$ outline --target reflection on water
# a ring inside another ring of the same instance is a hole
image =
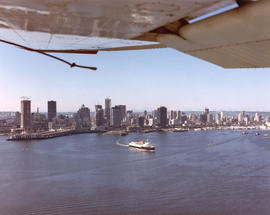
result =
[[[200,132],[132,134],[122,137],[115,135],[101,135],[89,134],[77,135],[41,141],[17,142],[7,142],[0,136],[0,214],[115,214],[238,214],[270,214],[270,138],[264,138],[263,135],[255,136],[256,131],[243,135],[238,131],[198,131]],[[131,141],[142,139],[147,139],[157,148],[155,153],[142,152],[124,147]]]

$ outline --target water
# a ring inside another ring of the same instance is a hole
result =
[[[255,135],[256,131],[252,131],[247,135],[242,135],[240,131],[196,131],[198,132],[170,133],[131,134],[124,137],[109,135],[83,134],[40,141],[18,142],[6,142],[4,137],[0,137],[0,215],[23,214],[43,215],[76,214],[177,214],[191,215],[195,214],[220,215],[225,214],[268,215],[270,211],[270,138]],[[129,141],[147,139],[156,147],[156,153],[150,153],[124,147]]]

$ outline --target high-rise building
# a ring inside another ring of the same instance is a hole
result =
[[[17,128],[19,128],[21,123],[21,113],[20,112],[16,112],[15,115],[14,124],[15,124]]]
[[[224,117],[224,112],[220,112],[221,121],[223,121]]]
[[[245,111],[241,111],[238,115],[238,123],[242,123],[244,120],[245,115]]]
[[[216,124],[219,124],[217,125],[221,124],[222,120],[221,115],[221,113],[216,113],[215,120]]]
[[[212,123],[213,119],[213,115],[208,113],[207,116],[207,123]]]
[[[110,123],[111,115],[110,117],[111,113],[111,99],[110,98],[106,98],[105,101],[105,117],[108,123]]]
[[[201,124],[202,123],[206,123],[207,121],[207,114],[203,113],[205,114],[201,114],[199,115],[200,119]]]
[[[31,101],[27,99],[23,99],[25,100],[21,100],[21,128],[22,128],[26,130],[30,130],[31,128]]]
[[[177,111],[177,119],[180,120],[181,120],[181,111]]]
[[[97,127],[102,126],[104,123],[104,112],[102,108],[102,105],[96,105],[95,108],[95,123]]]
[[[111,116],[111,122],[110,124],[114,127],[121,127],[121,123],[122,119],[121,114],[121,109],[119,105],[118,106],[112,107]]]
[[[138,120],[138,123],[139,127],[144,127],[145,116],[144,118],[144,116],[140,116]]]
[[[78,111],[75,118],[76,118],[77,129],[78,128],[89,128],[89,130],[91,126],[90,109],[84,105],[82,105],[80,109]]]
[[[261,120],[261,116],[257,113],[255,113],[255,117],[254,118],[255,122],[260,122]]]
[[[209,114],[209,108],[205,108],[205,113],[206,115]]]
[[[121,122],[124,122],[126,118],[126,105],[116,105],[119,106],[121,114]]]
[[[167,108],[163,106],[162,106],[158,108],[157,113],[157,120],[158,126],[162,127],[160,128],[165,128],[167,125]]]
[[[56,101],[48,101],[48,121],[50,122],[55,118],[56,118],[57,109],[56,108]]]

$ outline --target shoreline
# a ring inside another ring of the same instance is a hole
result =
[[[226,126],[224,127],[212,127],[190,128],[164,128],[138,129],[129,131],[123,130],[111,130],[107,131],[85,130],[69,130],[53,131],[49,131],[37,133],[22,135],[16,135],[10,136],[7,134],[0,134],[0,136],[8,136],[10,137],[5,140],[10,141],[19,141],[40,140],[50,139],[54,138],[66,136],[70,136],[80,134],[93,133],[107,135],[118,135],[125,136],[129,134],[130,133],[148,133],[169,132],[179,133],[186,132],[194,131],[223,130],[233,130],[237,131],[246,130],[251,130],[270,131],[270,129],[266,128],[259,127],[253,126],[249,127],[239,126]]]

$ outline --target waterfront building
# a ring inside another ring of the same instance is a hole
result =
[[[14,123],[17,128],[19,128],[21,123],[21,113],[20,112],[16,112],[15,115]]]
[[[104,110],[102,109],[102,105],[96,105],[95,108],[95,121],[96,127],[98,127],[104,125]]]
[[[144,127],[145,116],[144,118],[144,116],[140,116],[138,119],[138,123],[139,127]]]
[[[25,130],[31,130],[31,100],[27,99],[23,99],[25,100],[21,100],[21,128],[23,128]]]
[[[111,99],[110,98],[106,98],[105,101],[105,113],[104,111],[105,117],[106,118],[108,125],[110,122],[110,120],[111,116],[110,118],[111,112]]]
[[[249,125],[250,120],[249,116],[245,116],[243,120],[245,125]]]
[[[126,125],[128,126],[132,124],[131,121],[134,117],[134,114],[132,110],[128,110],[126,114]]]
[[[207,116],[207,123],[212,123],[213,119],[213,115],[209,113],[205,116]]]
[[[91,127],[91,126],[90,109],[84,105],[83,104],[79,110],[78,109],[76,116],[75,114],[76,127],[79,128],[86,128],[90,129]]]
[[[121,109],[119,105],[118,105],[114,107],[112,107],[111,112],[111,121],[110,123],[112,127],[121,127],[122,116],[121,113]]]
[[[174,119],[174,111],[172,110],[171,109],[169,118],[170,120]]]
[[[73,119],[72,115],[67,115],[69,114],[63,115],[65,114],[61,114],[57,116],[57,121],[55,118],[53,121],[57,126],[57,128],[68,128],[72,126],[73,120]]]
[[[181,120],[181,111],[177,111],[177,119],[180,120]]]
[[[149,118],[148,120],[148,124],[147,125],[149,126],[153,126],[154,124],[154,119],[153,118]]]
[[[49,101],[48,102],[48,121],[51,122],[52,122],[53,119],[56,118],[57,111],[56,106],[56,101],[51,101],[53,100]]]
[[[125,124],[126,118],[126,105],[118,105],[120,109],[121,115],[121,124]]]
[[[202,123],[206,123],[207,121],[207,114],[203,113],[204,114],[200,114],[200,122]]]
[[[238,122],[239,124],[243,123],[245,115],[245,111],[241,111],[238,115]]]
[[[224,112],[220,112],[220,117],[222,122],[223,121],[225,117],[224,114]]]
[[[48,122],[46,118],[46,115],[44,114],[39,113],[39,109],[38,108],[36,113],[32,113],[31,116],[31,125],[32,131],[41,131],[48,130]]]
[[[216,124],[220,125],[222,123],[221,118],[221,113],[216,113],[216,115],[215,120]]]
[[[197,120],[197,115],[195,114],[190,114],[189,116],[189,120],[191,123],[195,123]],[[180,117],[181,122],[183,122],[181,119]]]
[[[162,127],[160,128],[165,128],[167,125],[167,108],[163,106],[162,106],[158,108],[157,113],[157,122],[158,126]]]
[[[261,116],[257,113],[255,113],[254,121],[259,123],[260,121],[261,123]]]
[[[176,119],[177,117],[177,111],[175,111],[171,110],[170,115],[170,120]]]

